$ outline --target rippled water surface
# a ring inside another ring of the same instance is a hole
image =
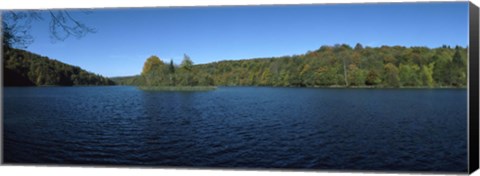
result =
[[[221,87],[215,91],[203,92],[151,92],[139,90],[134,87],[115,86],[111,87],[62,87],[4,88],[4,111],[3,122],[4,162],[9,163],[84,164],[119,165],[253,168],[324,169],[419,171],[446,171],[465,172],[467,168],[467,93],[465,89],[443,89],[439,90],[407,89],[334,89],[244,87]]]

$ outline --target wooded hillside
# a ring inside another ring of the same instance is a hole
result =
[[[194,65],[190,58],[186,54],[183,62],[179,66],[172,63],[167,64],[155,55],[146,60],[142,75],[115,79],[119,84],[151,86],[166,86],[187,85],[191,86],[204,85],[233,86],[296,86],[300,87],[333,86],[362,86],[385,87],[465,87],[467,82],[467,48],[444,46],[437,48],[392,46],[372,47],[364,47],[359,43],[353,48],[348,45],[322,46],[317,50],[298,55],[279,57],[212,62],[208,64]]]
[[[62,86],[85,85],[114,85],[115,83],[111,80],[105,77],[85,71],[79,67],[70,65],[54,60],[23,50],[10,48],[6,48],[3,53],[4,75],[4,86],[38,86],[57,85]]]

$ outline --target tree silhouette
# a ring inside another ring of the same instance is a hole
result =
[[[27,48],[34,40],[30,34],[31,22],[43,20],[45,16],[50,18],[49,26],[50,38],[54,41],[63,41],[72,36],[77,38],[81,38],[90,33],[96,32],[94,28],[88,26],[74,18],[67,10],[52,10],[42,11],[36,10],[38,11],[7,11],[2,13],[2,31],[3,35],[2,44],[4,47],[23,48]]]

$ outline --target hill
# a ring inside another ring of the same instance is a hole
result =
[[[24,50],[11,48],[6,48],[3,54],[4,86],[63,86],[86,85],[114,85],[115,83],[111,80],[105,77],[84,70],[79,67],[67,64]]]

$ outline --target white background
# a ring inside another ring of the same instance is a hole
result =
[[[425,176],[434,174],[391,173],[354,172],[356,173],[323,171],[310,172],[288,171],[266,171],[224,170],[214,169],[216,170],[196,169],[159,169],[139,168],[85,167],[65,167],[43,166],[8,166],[2,165],[0,168],[1,175],[66,175],[70,176],[83,175],[113,175],[117,176],[130,175],[197,175],[201,176],[240,175],[256,175],[279,176],[293,175],[304,176],[310,175],[331,176],[342,176],[340,175],[354,176],[410,175],[421,175]],[[427,0],[225,0],[221,1],[211,0],[185,0],[165,1],[143,0],[0,0],[0,9],[33,9],[56,8],[84,8],[119,7],[150,7],[169,6],[224,5],[247,5],[270,4],[298,4],[321,3],[353,3],[376,2],[408,2],[429,1]],[[472,0],[477,6],[480,5],[480,0]],[[480,171],[476,171],[473,175],[480,176]],[[432,0],[435,1],[446,1],[444,0]]]

